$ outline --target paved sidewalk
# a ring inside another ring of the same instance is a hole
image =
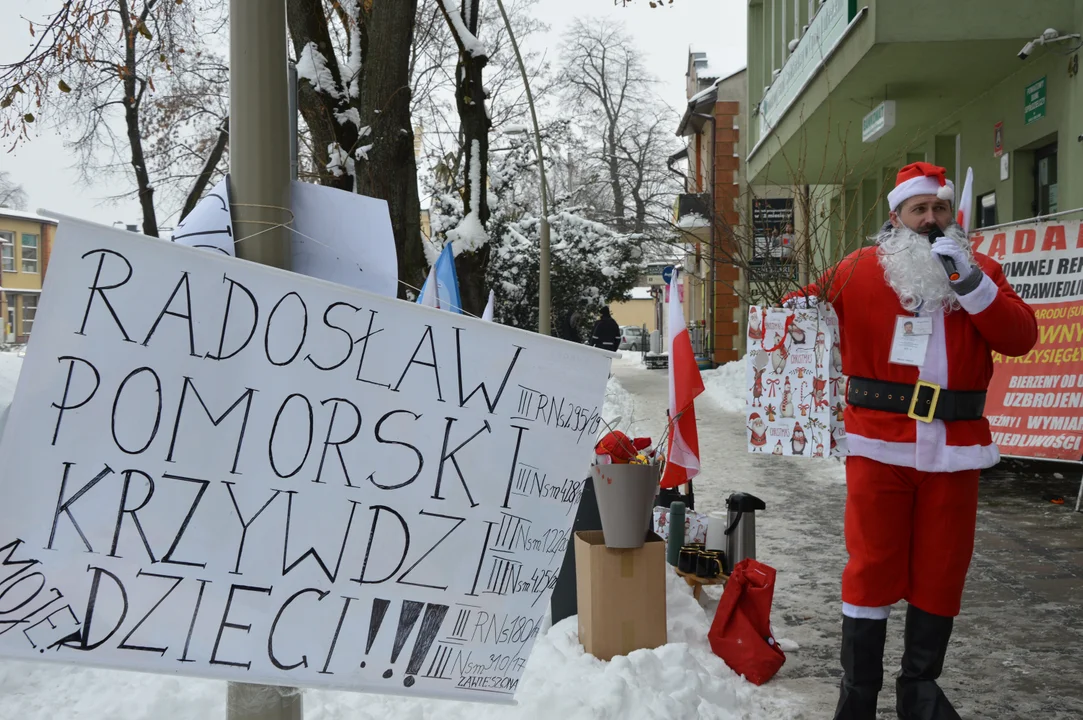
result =
[[[1083,718],[1083,514],[1072,513],[1080,469],[1038,464],[1015,464],[983,474],[978,521],[977,547],[963,604],[941,684],[963,718],[1067,720]],[[801,697],[806,708],[794,718],[831,718],[841,671],[837,660],[841,617],[839,580],[846,558],[842,529],[845,486],[841,463],[749,455],[745,450],[743,416],[722,411],[705,395],[696,405],[704,472],[695,482],[697,511],[721,510],[730,492],[749,491],[765,501],[768,509],[757,517],[758,558],[779,570],[772,620],[777,637],[798,642],[778,676],[759,691],[781,697]],[[613,373],[636,400],[637,431],[660,438],[668,399],[666,373],[616,365]],[[880,719],[895,718],[893,673],[899,662],[905,604],[898,605],[890,623],[885,665],[889,669],[880,703]],[[708,590],[707,611],[713,613],[719,593]],[[1064,496],[1065,505],[1052,505],[1046,496]]]

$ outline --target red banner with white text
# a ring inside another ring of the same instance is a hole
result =
[[[995,370],[989,389],[985,411],[993,430],[993,438],[1004,455],[1075,461],[1083,459],[1083,222],[1077,220],[1020,225],[1002,229],[978,230],[971,234],[973,248],[999,261],[1014,290],[1037,311],[1039,338],[1034,350],[1022,357],[1010,358],[994,353]]]

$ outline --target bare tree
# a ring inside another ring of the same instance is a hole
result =
[[[652,84],[639,51],[623,26],[606,21],[576,19],[562,47],[561,83],[567,90],[567,98],[581,113],[579,125],[583,134],[592,140],[590,156],[599,171],[592,176],[596,181],[605,183],[612,219],[619,231],[641,233],[648,229],[649,208],[665,194],[679,190],[667,177],[664,165],[667,146],[675,142],[665,130],[672,121],[664,116],[660,101],[652,94]]]
[[[8,171],[0,171],[0,208],[7,208],[17,210],[24,210],[27,202],[27,195],[21,184],[19,184],[12,180]]]
[[[455,72],[458,56],[458,49],[446,20],[440,9],[440,0],[420,0],[413,48],[411,52],[411,84],[413,91],[412,111],[415,119],[424,129],[431,158],[451,170],[454,182],[458,183],[464,162],[465,145],[455,106]],[[528,108],[520,71],[515,59],[507,29],[494,3],[484,3],[479,8],[479,27],[484,28],[484,38],[488,61],[485,68],[485,85],[487,92],[487,108],[493,134],[509,126],[524,125],[528,115]],[[547,25],[532,15],[533,0],[511,0],[505,4],[513,31],[521,46],[529,42],[531,37],[548,29]],[[524,59],[531,76],[531,87],[536,103],[542,102],[550,94],[552,87],[548,62],[538,51],[524,51]],[[454,184],[445,189],[450,192],[462,189]]]
[[[670,113],[655,108],[637,113],[633,120],[624,128],[618,140],[618,154],[621,179],[627,190],[632,212],[633,232],[644,233],[652,223],[652,216],[659,215],[664,216],[670,212],[673,198],[681,189],[680,184],[662,161],[674,152],[678,143],[671,132],[675,119]]]
[[[27,137],[38,113],[49,117],[55,124],[74,128],[72,144],[85,180],[99,180],[103,171],[121,171],[133,179],[143,216],[143,233],[158,236],[158,213],[155,206],[156,180],[152,172],[168,168],[169,175],[160,179],[177,183],[190,181],[179,164],[186,154],[146,147],[154,134],[147,125],[148,108],[156,102],[152,98],[172,95],[171,88],[191,73],[213,75],[206,67],[223,67],[201,49],[201,39],[216,19],[221,26],[221,3],[211,0],[67,0],[42,22],[28,20],[29,32],[36,39],[31,52],[19,61],[0,66],[0,115],[5,132],[19,140]],[[171,126],[167,134],[181,138],[184,129]],[[190,153],[186,159],[203,161]],[[182,90],[178,97],[192,97]]]
[[[300,80],[298,105],[305,124],[305,144],[310,156],[301,163],[322,184],[381,198],[388,202],[399,262],[400,296],[407,287],[418,287],[424,277],[425,263],[421,242],[420,209],[410,107],[410,55],[418,0],[391,0],[363,3],[356,0],[287,0],[287,24],[298,62]]]

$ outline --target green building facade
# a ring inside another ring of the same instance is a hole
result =
[[[872,236],[888,215],[886,197],[900,166],[920,159],[944,166],[960,190],[968,166],[974,169],[975,224],[984,226],[1083,209],[1083,88],[1079,60],[1083,33],[1083,0],[868,0],[750,0],[748,22],[747,178],[751,186],[792,186],[796,197],[806,197],[807,218],[799,218],[813,242],[831,245],[837,255]]]

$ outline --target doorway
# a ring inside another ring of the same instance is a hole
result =
[[[1049,215],[1058,212],[1057,152],[1057,143],[1055,142],[1035,150],[1035,169],[1034,174],[1035,186],[1034,216],[1040,216]]]

